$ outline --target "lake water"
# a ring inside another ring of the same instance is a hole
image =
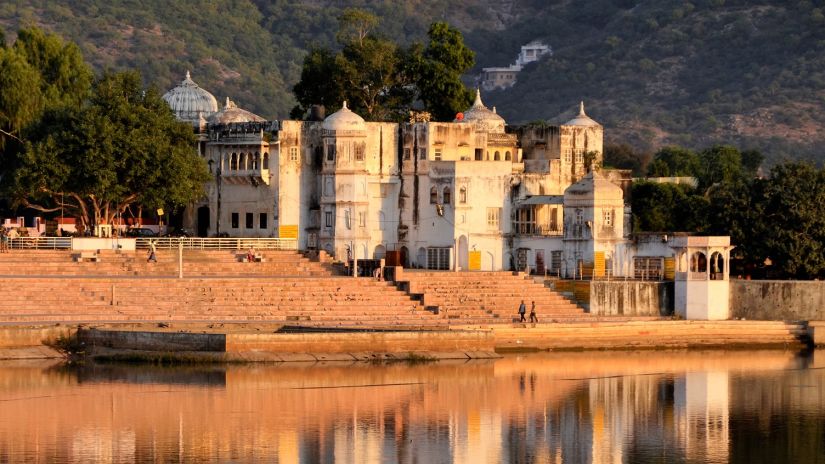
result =
[[[414,365],[396,364],[257,365],[171,368],[112,365],[66,367],[53,362],[0,363],[0,462],[168,462],[393,463],[644,463],[669,462],[750,463],[825,463],[825,351],[806,355],[780,351],[707,352],[613,352],[510,355],[495,361],[445,362]]]

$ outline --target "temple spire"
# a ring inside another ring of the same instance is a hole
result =
[[[584,104],[582,100],[580,103],[580,107],[579,116],[586,116],[584,108]]]
[[[186,72],[185,79],[187,80],[191,80],[190,72],[188,69]]]
[[[473,106],[474,107],[482,107],[484,106],[481,99],[480,93],[480,89],[478,88],[477,87],[476,92],[475,100]]]

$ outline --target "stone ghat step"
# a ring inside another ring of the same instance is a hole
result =
[[[569,300],[558,294],[531,294],[526,297],[522,294],[514,293],[516,294],[488,294],[481,297],[469,297],[462,295],[440,295],[424,294],[424,301],[428,304],[460,305],[469,304],[481,304],[493,301],[498,304],[510,304],[518,307],[523,300],[528,311],[534,302],[538,305],[543,304],[556,303],[560,304],[569,303]]]
[[[301,325],[330,327],[343,326],[355,326],[372,327],[376,325],[383,326],[416,326],[447,325],[445,321],[422,318],[399,318],[364,321],[363,319],[340,319],[332,318],[318,321],[283,318],[273,318],[265,315],[257,316],[234,316],[230,315],[200,316],[195,318],[177,317],[173,315],[107,315],[99,317],[85,315],[64,314],[60,315],[35,315],[9,320],[10,323],[45,324],[64,322],[76,324],[99,324],[117,322],[128,322],[132,323],[147,322],[254,322],[284,324],[290,324],[300,323]]]
[[[0,318],[15,314],[26,314],[35,312],[46,314],[51,314],[63,312],[104,314],[109,313],[174,313],[185,314],[218,313],[249,314],[272,313],[330,314],[349,315],[385,315],[418,314],[433,315],[433,313],[420,306],[410,305],[390,305],[378,304],[342,307],[337,306],[267,305],[235,306],[200,307],[190,305],[158,306],[151,304],[96,305],[67,305],[35,308],[27,307],[22,307],[5,310],[0,314]]]
[[[351,287],[358,286],[374,286],[379,285],[385,288],[396,290],[391,282],[378,281],[371,279],[346,277],[342,276],[325,276],[309,278],[289,275],[273,275],[266,279],[261,279],[209,277],[191,276],[180,279],[175,276],[159,277],[123,278],[108,278],[104,276],[80,276],[76,278],[63,278],[48,276],[16,277],[6,277],[0,276],[0,284],[7,286],[11,285],[28,286],[36,285],[51,286],[56,284],[79,285],[79,284],[92,286],[97,285],[126,284],[153,284],[161,286],[177,286],[200,285],[210,286],[229,285],[243,286],[272,285],[287,285],[295,287],[310,287],[323,284]]]

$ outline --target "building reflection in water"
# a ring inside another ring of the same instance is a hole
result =
[[[48,365],[0,363],[0,462],[121,462],[262,461],[288,463],[340,462],[573,463],[675,462],[729,462],[732,451],[741,448],[732,438],[732,416],[760,415],[764,402],[753,400],[748,391],[771,392],[770,417],[801,411],[825,431],[825,390],[822,369],[804,369],[812,361],[786,352],[721,352],[565,353],[512,356],[496,361],[418,365],[326,365],[236,366],[202,369],[176,369],[105,366],[74,370]],[[802,391],[793,385],[802,383],[813,386]],[[818,453],[821,448],[801,450]]]

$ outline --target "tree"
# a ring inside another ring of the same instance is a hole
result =
[[[652,177],[680,177],[684,176],[693,177],[697,177],[701,170],[701,161],[697,154],[689,150],[680,147],[672,146],[668,146],[661,149],[654,155],[654,159],[648,169],[648,175]]]
[[[712,186],[722,183],[735,183],[742,179],[745,175],[742,164],[742,155],[735,147],[723,145],[718,145],[704,150],[699,153],[700,163],[700,169],[697,175],[699,182],[699,187],[702,191],[706,191]]]
[[[294,86],[293,91],[299,104],[292,112],[292,117],[301,118],[308,108],[315,103],[330,109],[339,106],[345,97],[335,54],[325,48],[313,48],[305,58],[302,69],[300,81]]]
[[[352,110],[371,120],[403,120],[416,100],[420,100],[437,120],[452,120],[456,112],[466,109],[472,101],[472,94],[461,81],[461,75],[474,65],[474,53],[464,45],[461,33],[445,23],[435,23],[429,28],[427,46],[415,43],[408,48],[399,47],[396,43],[376,36],[371,31],[377,23],[375,15],[359,10],[347,10],[339,19],[339,32],[337,37],[343,48],[337,54],[325,48],[313,48],[304,60],[300,81],[292,88],[299,104],[290,114],[299,118],[312,104],[322,104],[330,110],[338,108],[345,99]]]
[[[363,46],[363,42],[369,34],[378,24],[378,17],[370,12],[355,8],[346,8],[339,17],[339,30],[335,37],[339,43],[346,44],[357,42],[359,46]]]
[[[36,69],[26,62],[25,58],[12,49],[0,47],[0,149],[3,149],[8,141],[15,141],[22,144],[22,131],[40,115],[43,106],[40,81],[40,75]]]
[[[80,218],[83,228],[95,224],[110,224],[115,215],[127,212],[132,206],[152,208],[172,208],[191,202],[203,194],[203,183],[209,179],[207,167],[193,149],[195,141],[190,126],[176,120],[166,104],[154,89],[143,90],[138,72],[106,74],[95,83],[91,99],[79,107],[68,106],[49,110],[32,131],[31,141],[19,156],[18,167],[13,173],[11,191],[22,205],[44,212],[53,212],[62,209]]]
[[[437,120],[446,121],[452,120],[457,112],[465,110],[472,103],[473,93],[461,82],[461,76],[475,64],[475,55],[464,43],[462,33],[445,22],[436,22],[431,25],[428,31],[429,41],[426,48],[422,50],[414,45],[408,55],[408,72],[418,88],[418,97]]]
[[[651,155],[649,153],[637,152],[628,144],[606,144],[604,148],[603,163],[605,167],[621,169],[631,169],[634,176],[642,176],[647,171],[647,167],[650,162]]]
[[[65,105],[78,105],[83,99],[87,97],[90,90],[93,74],[84,61],[79,48],[72,42],[65,42],[57,35],[45,33],[42,29],[32,27],[19,30],[17,39],[14,44],[13,49],[24,58],[29,65],[38,70],[41,77],[40,84],[44,108]]]
[[[634,232],[659,232],[674,231],[705,232],[707,213],[709,206],[709,200],[698,194],[691,185],[648,182],[641,181],[632,183],[632,202],[631,206],[634,221],[633,228]]]
[[[773,167],[769,179],[755,181],[756,198],[761,203],[759,220],[764,226],[764,232],[753,239],[761,244],[761,252],[765,257],[769,257],[777,268],[787,275],[799,278],[813,278],[825,274],[825,171],[816,169],[813,165],[805,163],[787,163]]]
[[[351,102],[352,109],[364,115],[369,120],[388,120],[398,106],[393,97],[398,93],[393,89],[401,84],[398,78],[400,61],[398,48],[393,42],[369,36],[359,43],[353,42],[345,46],[341,53],[336,58],[338,74],[344,93],[345,99]]]

